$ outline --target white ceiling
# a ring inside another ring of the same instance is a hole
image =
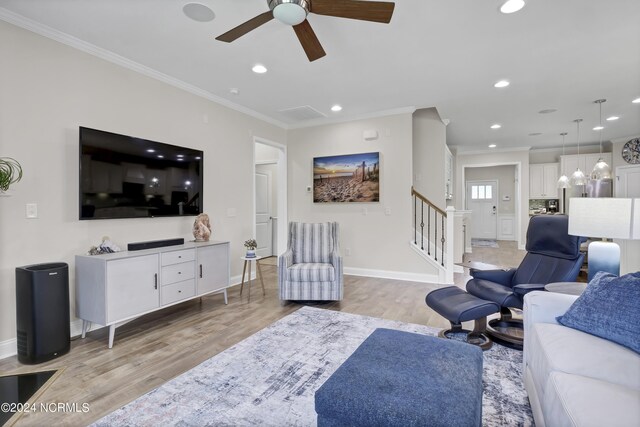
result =
[[[310,14],[309,20],[328,55],[310,64],[292,29],[274,20],[229,44],[217,41],[213,38],[268,9],[266,0],[192,0],[210,7],[217,16],[212,22],[201,23],[185,17],[181,8],[191,0],[0,0],[0,18],[48,34],[56,30],[162,73],[234,105],[288,128],[376,115],[409,107],[436,107],[443,118],[449,119],[447,142],[462,149],[481,149],[494,142],[500,148],[523,147],[558,147],[561,143],[560,132],[569,132],[566,145],[576,145],[575,118],[583,118],[580,144],[597,143],[600,134],[592,129],[599,121],[596,99],[607,98],[602,114],[621,116],[617,122],[605,122],[604,140],[619,140],[640,134],[640,105],[631,103],[640,93],[640,0],[528,0],[524,10],[507,16],[498,12],[499,0],[397,0],[393,18],[389,25]],[[288,119],[279,110],[309,105],[328,117],[307,122]],[[263,63],[270,71],[259,76],[250,69],[256,63]],[[494,82],[507,78],[512,84],[506,89],[494,89]],[[337,102],[345,108],[339,113],[332,113],[329,108]],[[557,108],[553,114],[538,114],[541,109]],[[498,131],[489,128],[494,122],[503,125]],[[239,95],[230,94],[230,88],[239,88]]]

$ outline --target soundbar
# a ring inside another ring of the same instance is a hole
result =
[[[180,245],[184,244],[184,238],[176,238],[172,239],[169,239],[150,241],[129,243],[127,247],[128,251],[134,251],[162,247],[169,246]]]

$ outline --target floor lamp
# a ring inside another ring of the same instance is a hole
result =
[[[640,235],[640,230],[632,230],[632,218],[640,216],[640,212],[633,213],[633,199],[627,198],[571,198],[569,210],[569,222],[568,231],[570,235],[608,239],[631,239],[636,233]],[[616,275],[620,274],[620,246],[612,241],[592,241],[588,247],[588,280],[590,281],[598,271],[605,271]],[[640,210],[640,203],[636,203],[636,210]],[[640,220],[638,222],[636,228],[640,228]]]

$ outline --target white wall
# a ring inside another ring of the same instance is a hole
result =
[[[340,245],[346,270],[388,271],[395,272],[397,277],[408,274],[433,275],[438,273],[410,248],[412,220],[412,208],[410,192],[412,181],[411,161],[412,153],[412,114],[402,114],[393,116],[294,130],[288,133],[288,146],[289,220],[310,222],[337,221],[340,225]],[[306,186],[312,186],[312,165],[313,157],[371,152],[380,152],[380,203],[313,203],[312,193],[306,191]],[[363,140],[363,130],[378,129],[378,140],[368,141]],[[389,209],[389,216],[384,212]],[[347,249],[352,253],[347,256]]]
[[[78,126],[85,126],[204,150],[204,209],[211,217],[213,229],[212,239],[231,241],[232,276],[241,273],[240,257],[243,251],[242,242],[251,236],[253,227],[252,208],[253,135],[284,143],[287,137],[284,130],[150,78],[0,21],[0,155],[18,158],[24,169],[24,179],[13,187],[13,196],[0,198],[0,344],[15,337],[15,266],[62,260],[70,265],[72,319],[74,312],[74,255],[84,253],[106,234],[124,248],[128,242],[178,237],[191,238],[193,217],[78,221]],[[39,219],[25,219],[25,203],[38,203]],[[227,217],[229,207],[236,210],[236,216]]]
[[[443,211],[446,207],[445,192],[445,162],[446,128],[435,107],[415,111],[413,115],[413,153],[412,157],[413,171],[413,185],[415,189]]]
[[[519,207],[519,216],[517,218],[520,225],[519,229],[520,233],[516,237],[520,248],[524,249],[528,224],[529,180],[529,150],[523,150],[519,151],[504,151],[456,153],[456,177],[455,181],[457,188],[454,193],[456,209],[464,209],[464,188],[466,177],[466,169],[470,167],[480,167],[506,165],[515,165],[521,177],[520,183],[515,182],[515,192],[519,192],[519,206],[515,206],[516,212]]]

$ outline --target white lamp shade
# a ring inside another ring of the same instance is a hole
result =
[[[591,179],[611,179],[611,169],[609,165],[608,165],[601,157],[595,165],[591,173]]]
[[[569,178],[565,175],[563,175],[558,179],[557,186],[559,188],[570,188],[570,182]]]
[[[612,238],[627,239],[631,238],[632,199],[628,198],[571,198],[569,206],[569,222],[568,231],[570,235],[601,238]]]
[[[631,239],[638,240],[640,239],[640,198],[635,198],[633,206],[632,229],[632,234]]]
[[[586,178],[583,172],[578,168],[572,175],[571,178],[571,183],[574,185],[585,185],[586,183]]]

